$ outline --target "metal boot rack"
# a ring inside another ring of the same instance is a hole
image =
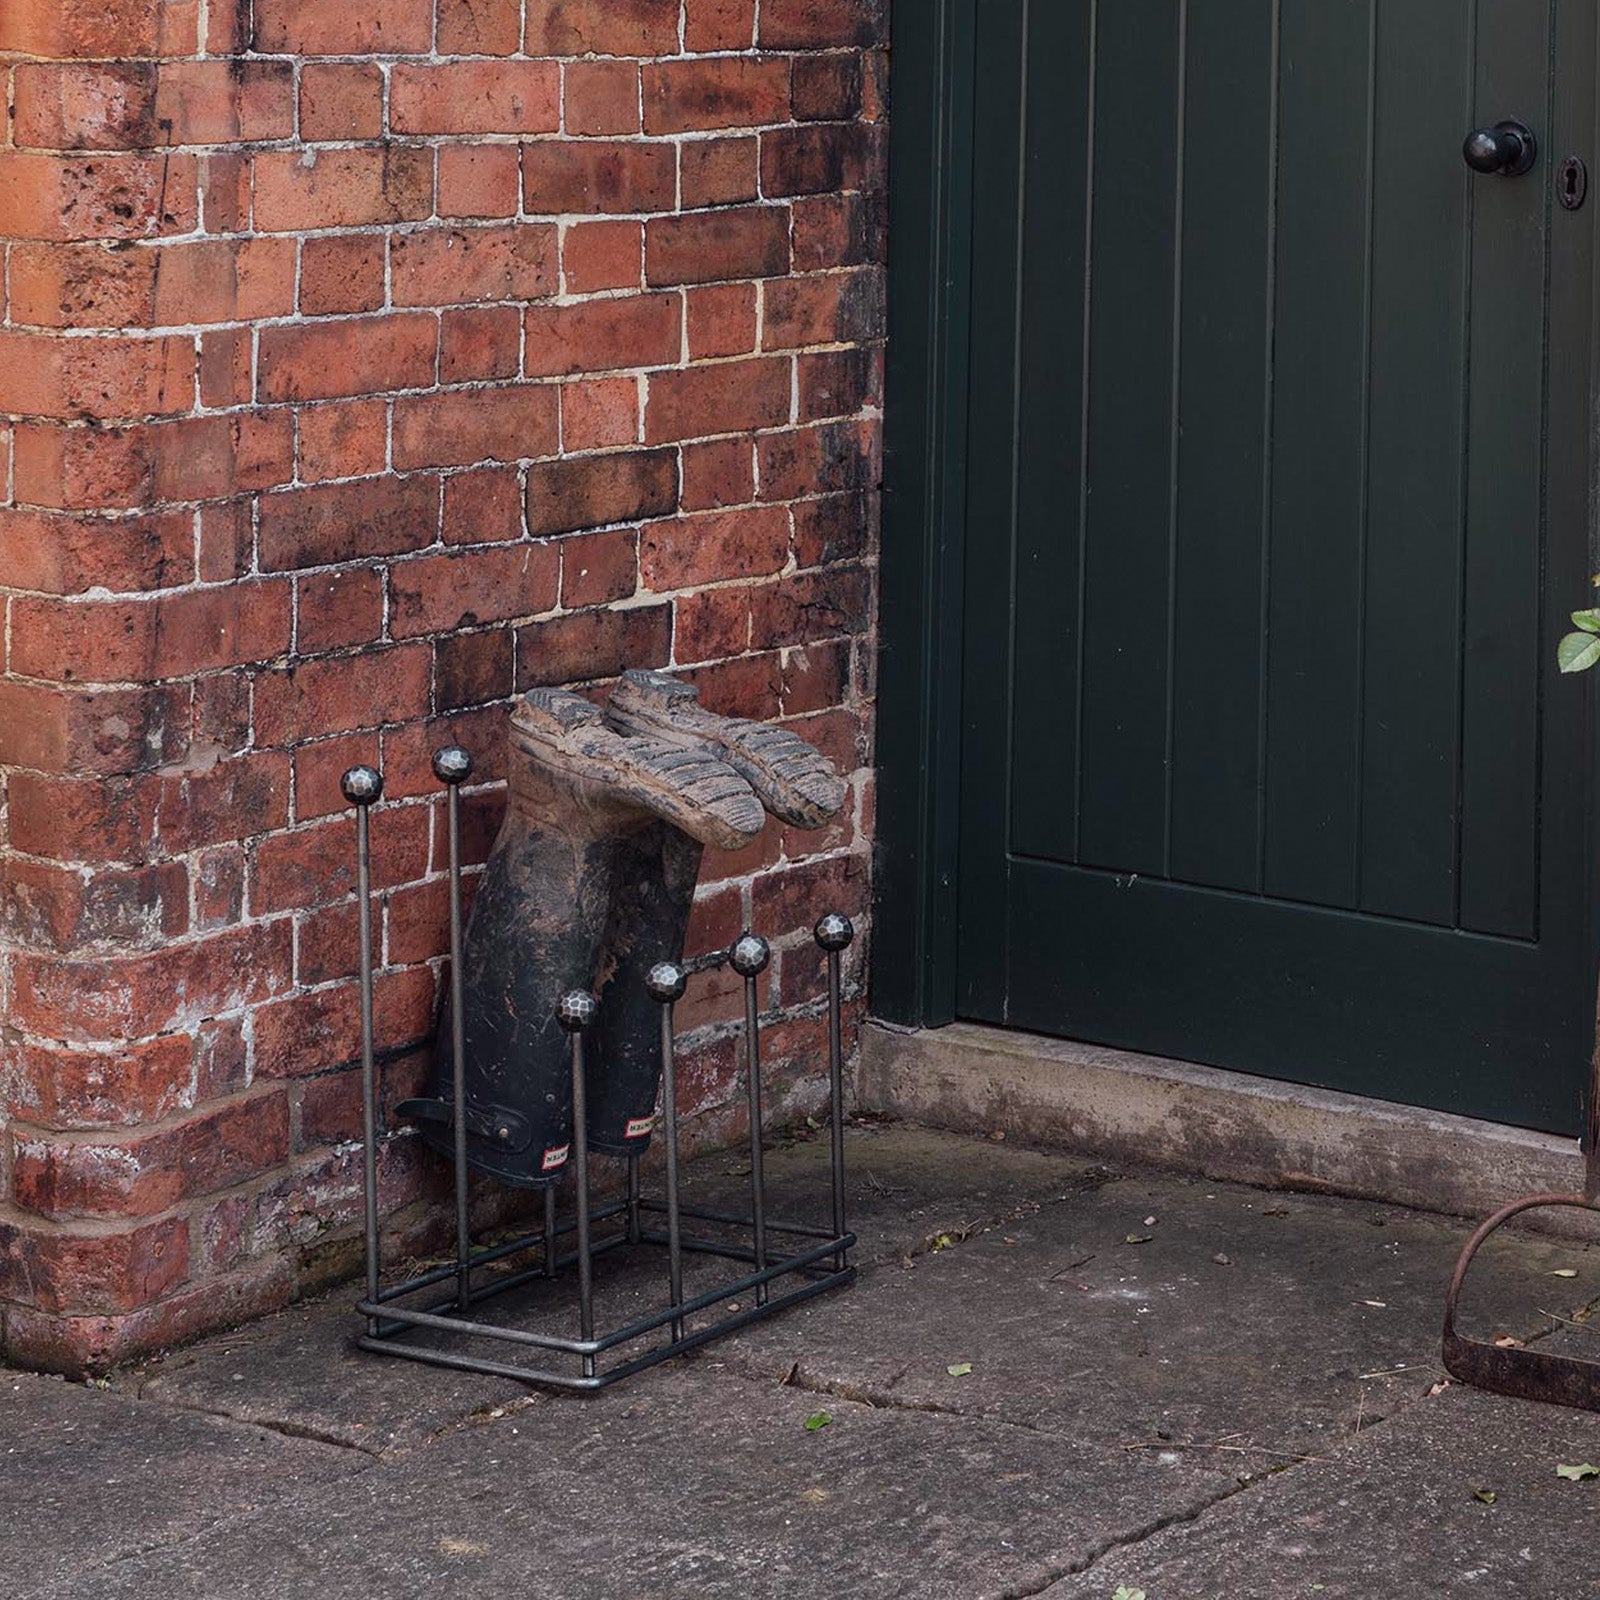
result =
[[[378,1110],[374,1052],[374,980],[370,860],[371,813],[383,795],[383,776],[370,766],[346,773],[341,787],[356,814],[365,1203],[366,1294],[356,1305],[366,1330],[356,1341],[362,1350],[578,1392],[596,1392],[631,1375],[856,1279],[849,1253],[858,1242],[845,1223],[840,958],[855,936],[849,918],[831,913],[816,923],[815,939],[827,957],[832,1218],[830,1227],[803,1226],[768,1218],[763,1157],[758,979],[771,957],[766,940],[747,932],[729,949],[690,961],[664,960],[650,970],[646,986],[660,1007],[663,1080],[664,1194],[660,1199],[643,1194],[639,1155],[615,1158],[627,1162],[625,1198],[592,1203],[585,1107],[585,1035],[600,1015],[597,999],[582,990],[561,997],[556,1017],[571,1039],[573,1217],[560,1220],[555,1186],[544,1188],[543,1229],[505,1242],[474,1248],[469,1221],[465,1118],[455,1116],[455,1261],[389,1285],[383,1283],[377,1177]],[[731,965],[744,981],[744,1051],[749,1099],[751,1208],[748,1217],[681,1204],[674,1045],[674,1008],[693,974]],[[627,1245],[665,1248],[668,1296],[662,1308],[603,1332],[595,1329],[594,1258]],[[473,1311],[499,1296],[541,1280],[555,1281],[577,1269],[579,1336],[563,1337],[481,1320]],[[457,746],[437,751],[432,766],[447,795],[452,975],[462,972],[463,931],[460,790],[472,773],[472,757]],[[684,1254],[716,1255],[754,1269],[685,1300]],[[422,1330],[470,1341],[495,1341],[530,1354],[522,1361],[498,1361],[407,1340]],[[449,1011],[453,1031],[455,1107],[464,1103],[464,1039],[458,985],[453,982]],[[685,1223],[705,1224],[732,1238],[685,1231]],[[414,1305],[402,1303],[448,1284],[449,1292]],[[642,1352],[635,1347],[653,1333],[665,1336]],[[564,1357],[569,1371],[538,1362]]]

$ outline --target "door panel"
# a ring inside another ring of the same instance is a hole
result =
[[[1552,670],[1561,611],[1586,602],[1588,382],[1591,217],[1553,205],[1553,169],[1565,153],[1593,154],[1594,8],[1565,0],[987,0],[977,8],[973,348],[970,408],[958,1007],[963,1015],[1542,1126],[1572,1127],[1591,1033],[1586,691]],[[1459,154],[1470,127],[1516,114],[1540,134],[1540,163],[1522,179],[1473,176]]]

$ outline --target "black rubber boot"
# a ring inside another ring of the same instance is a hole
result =
[[[528,694],[512,714],[509,808],[472,907],[464,942],[463,972],[453,977],[463,998],[469,1166],[510,1185],[539,1188],[557,1181],[571,1141],[570,1045],[556,1018],[557,1001],[571,990],[593,991],[605,985],[600,965],[620,871],[631,871],[632,839],[667,824],[690,840],[736,849],[757,835],[763,822],[762,808],[745,781],[703,747],[691,751],[656,737],[630,737],[606,726],[601,709],[576,694],[540,689]],[[425,1142],[453,1156],[453,1051],[447,1013],[438,1032],[427,1095],[398,1108],[419,1121]]]
[[[703,853],[702,843],[665,820],[633,833],[618,853],[619,870],[606,937],[599,1024],[587,1060],[588,1139],[593,1148],[616,1154],[637,1154],[649,1146],[660,1083],[660,1006],[649,996],[643,977],[656,962],[681,960]],[[796,826],[816,829],[835,817],[844,803],[848,788],[827,758],[789,731],[756,722],[720,716],[701,707],[697,688],[657,671],[628,671],[613,693],[607,719],[612,727],[630,736],[660,740],[722,761],[749,784],[767,811]]]

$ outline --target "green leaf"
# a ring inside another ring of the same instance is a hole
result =
[[[1558,1477],[1568,1481],[1576,1482],[1591,1478],[1600,1477],[1600,1468],[1588,1463],[1581,1464],[1558,1464],[1555,1470]]]
[[[1558,662],[1561,672],[1571,674],[1586,671],[1600,660],[1600,639],[1584,631],[1564,636],[1558,647]]]
[[[830,1425],[834,1420],[832,1414],[824,1411],[820,1411],[809,1416],[804,1423],[805,1431],[816,1432]]]
[[[948,1365],[946,1371],[949,1376],[959,1378],[970,1374],[973,1370],[973,1364],[968,1361]]]
[[[1473,1498],[1486,1506],[1496,1505],[1497,1497],[1496,1491],[1490,1489],[1481,1488],[1473,1490]]]
[[[1144,1234],[1144,1235],[1131,1233],[1125,1236],[1124,1243],[1130,1245],[1141,1245],[1152,1241],[1153,1235]]]
[[[1110,1600],[1147,1600],[1146,1591],[1142,1589],[1136,1589],[1123,1585],[1118,1587]]]
[[[1600,634],[1600,609],[1587,609],[1575,611],[1571,615],[1571,619],[1575,626],[1584,631],[1591,634]]]

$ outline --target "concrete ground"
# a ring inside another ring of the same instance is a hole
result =
[[[16,1600],[75,1597],[411,1597],[510,1592],[536,1600],[749,1596],[1049,1597],[1053,1600],[1273,1600],[1475,1595],[1573,1600],[1596,1591],[1591,1547],[1600,1518],[1600,1476],[1570,1480],[1556,1468],[1600,1463],[1600,1417],[1444,1386],[1437,1356],[1442,1289],[1467,1228],[1459,1221],[1354,1202],[1094,1168],[1068,1158],[897,1125],[861,1124],[849,1138],[860,1282],[593,1398],[565,1397],[353,1351],[348,1295],[310,1304],[93,1386],[0,1373],[0,1572]],[[1473,1275],[1472,1330],[1600,1351],[1583,1315],[1600,1296],[1600,1249],[1568,1239],[1507,1238]],[[824,1211],[825,1148],[810,1142],[772,1153],[775,1212]],[[602,1264],[606,1309],[642,1305],[661,1274],[655,1262]],[[738,1192],[740,1163],[725,1155],[694,1166],[691,1197],[708,1203]]]

